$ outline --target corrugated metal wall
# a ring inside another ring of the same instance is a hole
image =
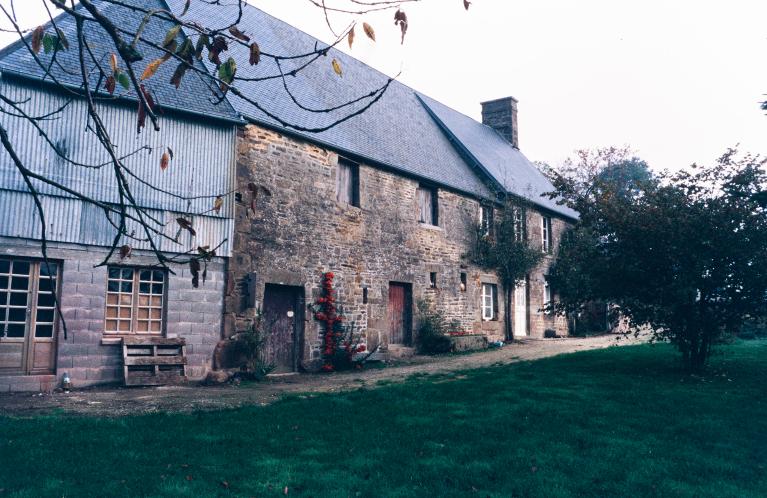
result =
[[[124,160],[125,165],[145,182],[181,197],[208,197],[200,199],[181,199],[147,186],[132,177],[128,182],[137,202],[166,225],[165,232],[174,238],[178,227],[175,213],[200,213],[212,210],[213,196],[231,192],[235,185],[234,170],[236,139],[236,126],[161,116],[159,133],[152,130],[149,122],[140,135],[136,134],[136,111],[131,106],[103,105],[100,112],[120,155],[127,155],[143,146],[153,147],[152,154],[145,150]],[[1,113],[0,117],[19,156],[29,168],[99,201],[118,202],[116,185],[111,164],[96,169],[77,166],[61,159],[26,120]],[[115,231],[99,208],[77,201],[51,186],[39,184],[39,191],[46,194],[43,198],[49,239],[91,245],[109,245]],[[39,222],[33,200],[8,154],[4,150],[0,154],[0,229],[0,235],[37,239],[40,235]],[[86,129],[88,120],[85,102],[75,100],[55,119],[40,123],[60,151],[73,161],[95,165],[108,162],[108,156],[91,130]],[[181,233],[180,244],[156,239],[163,250],[182,253],[199,245],[215,246],[225,239],[231,240],[233,227],[234,197],[224,195],[224,204],[219,214],[210,212],[192,217],[197,236],[193,241],[187,232]],[[1,83],[4,96],[20,102],[24,111],[31,115],[48,114],[69,100],[60,94],[37,90],[6,80]],[[159,166],[162,153],[168,146],[174,151],[174,159],[164,172]],[[217,254],[229,256],[229,244],[225,244]],[[149,244],[125,241],[135,248],[146,248]],[[136,236],[143,235],[136,226]]]

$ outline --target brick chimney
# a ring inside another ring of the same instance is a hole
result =
[[[517,149],[519,148],[518,137],[517,101],[513,96],[480,103],[482,106],[482,123],[494,129]]]

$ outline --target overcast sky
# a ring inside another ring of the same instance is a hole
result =
[[[511,95],[519,100],[520,148],[531,159],[557,164],[577,149],[611,145],[629,145],[655,169],[678,169],[694,162],[710,163],[730,146],[740,143],[741,150],[767,155],[767,118],[757,104],[767,91],[767,2],[759,0],[724,1],[704,0],[647,0],[640,2],[608,0],[474,0],[468,12],[463,9],[462,0],[424,0],[419,4],[403,4],[411,25],[402,47],[390,12],[364,17],[376,29],[377,43],[369,42],[359,31],[353,50],[347,52],[390,75],[402,71],[401,81],[478,120],[481,101]],[[320,10],[309,6],[307,0],[249,0],[254,5],[327,42],[333,39]],[[30,11],[29,26],[36,24],[34,0],[17,1],[17,9]],[[338,31],[346,26],[348,18],[331,18]]]

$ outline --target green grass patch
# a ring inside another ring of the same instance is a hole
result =
[[[767,496],[767,388],[767,341],[750,341],[727,346],[714,358],[710,374],[692,378],[681,371],[673,350],[667,346],[638,346],[577,353],[537,361],[468,371],[454,376],[414,377],[407,382],[350,393],[288,398],[270,406],[188,414],[158,414],[119,418],[93,418],[63,414],[29,419],[0,417],[0,496],[282,496],[286,485],[290,496],[686,496]]]

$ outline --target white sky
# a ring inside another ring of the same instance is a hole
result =
[[[378,40],[374,45],[358,30],[352,55],[390,75],[402,71],[401,81],[479,120],[480,101],[512,95],[519,100],[520,147],[530,159],[558,164],[576,149],[628,144],[655,169],[678,169],[694,162],[710,163],[730,146],[740,143],[740,150],[767,155],[767,117],[757,104],[767,92],[767,2],[760,0],[645,0],[637,3],[624,0],[475,0],[467,13],[459,0],[424,0],[419,4],[403,4],[411,24],[403,47],[399,43],[399,29],[394,26],[392,11],[363,18],[375,27]],[[249,0],[252,4],[327,42],[333,38],[319,9],[311,8],[306,0]],[[42,21],[35,0],[17,0],[17,11],[28,27]],[[341,31],[348,23],[344,17],[334,17],[334,27]],[[3,45],[11,40],[6,34],[0,38]],[[349,52],[345,42],[340,47]]]

